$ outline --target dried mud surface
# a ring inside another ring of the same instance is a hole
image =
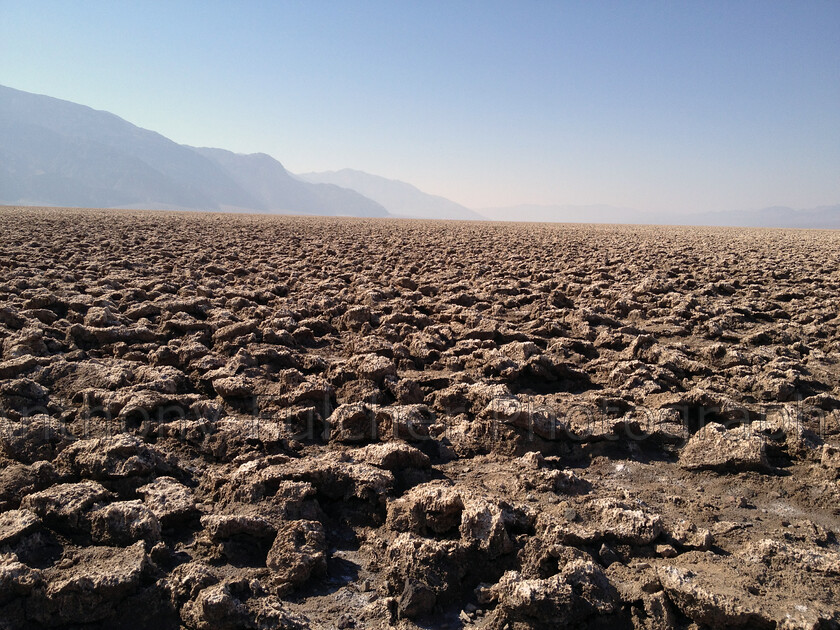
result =
[[[840,379],[840,232],[461,223],[0,208],[0,628],[720,628],[836,628],[840,622]]]

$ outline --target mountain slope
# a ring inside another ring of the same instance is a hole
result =
[[[307,182],[331,184],[354,190],[384,206],[390,214],[403,217],[434,219],[481,220],[485,218],[478,213],[445,198],[425,193],[410,184],[396,180],[392,180],[360,171],[349,169],[337,171],[299,174],[297,177]]]
[[[9,203],[25,203],[82,206],[117,206],[134,202],[151,202],[155,200],[149,191],[157,191],[163,199],[177,206],[193,207],[200,203],[209,204],[209,199],[189,192],[161,173],[139,159],[82,138],[70,138],[40,126],[27,124],[9,125],[0,115],[0,200]]]
[[[340,214],[354,216],[385,217],[389,214],[381,205],[353,190],[332,185],[307,183],[295,178],[276,160],[270,156],[262,153],[246,155],[238,154],[221,149],[209,148],[193,148],[197,153],[211,160],[222,168],[242,187],[253,195],[265,209],[285,210],[316,214]]]
[[[73,193],[65,201],[74,205],[110,205],[120,202],[155,202],[195,208],[219,209],[223,206],[251,208],[256,201],[220,168],[188,148],[177,144],[156,133],[135,126],[112,114],[61,100],[0,87],[0,131],[2,138],[4,176],[27,180],[32,202],[64,203],[63,186]],[[43,183],[51,192],[50,199],[39,199]],[[3,202],[19,201],[8,198],[4,187]]]
[[[326,214],[357,214],[363,216],[387,216],[385,209],[353,191],[321,187],[293,180],[280,164],[267,156],[240,156],[219,150],[212,155],[174,142],[157,133],[140,128],[112,114],[62,100],[0,86],[0,203],[112,207],[169,207],[189,209],[275,211]],[[251,163],[262,167],[258,174],[246,174]]]

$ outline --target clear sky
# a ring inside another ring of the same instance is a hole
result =
[[[520,204],[608,204],[645,210],[678,212],[757,208],[772,205],[803,207],[840,203],[840,1],[654,1],[360,2],[83,1],[0,0],[0,84],[105,109],[181,143],[271,154],[293,172],[354,168],[403,180],[471,207]]]

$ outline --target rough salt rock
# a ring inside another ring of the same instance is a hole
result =
[[[689,470],[742,471],[746,470],[771,471],[772,469],[767,459],[765,439],[753,432],[749,425],[742,425],[728,430],[722,425],[715,423],[709,423],[692,436],[680,454],[679,465]]]
[[[175,601],[182,602],[195,599],[199,592],[204,589],[220,582],[217,570],[201,562],[191,561],[177,566],[166,576],[165,581]]]
[[[772,568],[781,568],[792,565],[803,572],[816,572],[831,576],[840,576],[840,553],[817,547],[807,547],[796,545],[791,545],[782,541],[770,539],[764,539],[749,544],[739,552],[740,556],[752,562],[759,562]]]
[[[21,498],[51,485],[55,480],[55,474],[53,466],[48,462],[37,462],[31,466],[13,463],[3,465],[0,469],[0,511],[19,506]]]
[[[330,323],[326,317],[320,317],[316,316],[302,319],[299,323],[301,327],[307,327],[312,331],[314,335],[319,337],[338,332]]]
[[[436,422],[435,414],[424,404],[412,404],[410,405],[395,405],[387,407],[380,407],[376,413],[379,436],[385,438],[403,439],[409,441],[421,441],[429,438],[429,427]]]
[[[25,417],[16,422],[11,422],[6,419],[0,419],[0,448],[6,455],[23,463],[30,464],[36,461],[51,460],[71,442],[71,438],[55,418],[42,414]]]
[[[468,500],[462,512],[459,530],[461,539],[466,545],[487,553],[488,557],[492,559],[512,551],[513,546],[505,527],[503,514],[501,508],[497,505],[485,500]]]
[[[109,307],[91,307],[87,312],[84,319],[84,325],[96,328],[103,328],[120,325],[120,321],[115,317]]]
[[[434,363],[440,356],[441,351],[446,347],[446,343],[436,335],[421,332],[411,336],[409,344],[409,350],[416,363],[421,365]]]
[[[657,576],[669,598],[682,613],[698,624],[707,627],[760,628],[817,628],[835,626],[840,612],[837,603],[840,593],[837,577],[840,566],[837,553],[817,547],[801,547],[769,539],[750,544],[730,556],[722,556],[707,552],[688,552],[658,567]]]
[[[164,526],[188,519],[197,512],[196,501],[192,491],[186,486],[171,477],[164,476],[157,478],[150,483],[138,488],[137,493],[143,498],[146,505]]]
[[[481,416],[488,419],[532,432],[536,435],[545,439],[552,440],[561,439],[567,436],[567,430],[565,425],[561,423],[551,409],[532,405],[527,402],[523,402],[511,397],[492,399],[483,410]]]
[[[0,362],[0,379],[13,379],[25,374],[38,365],[45,365],[50,359],[42,359],[29,354],[25,354],[16,358]]]
[[[545,472],[547,478],[553,485],[553,491],[557,493],[570,495],[579,494],[585,494],[589,492],[591,488],[591,484],[572,470],[550,470],[548,471],[540,471],[540,473]]]
[[[253,502],[269,496],[278,501],[280,491],[289,492],[281,500],[299,505],[315,489],[319,495],[332,500],[347,500],[354,498],[379,506],[384,504],[395,483],[394,475],[389,471],[365,464],[339,460],[332,451],[323,455],[292,460],[268,466],[259,461],[249,462],[240,467],[231,480],[230,496],[238,501]]]
[[[366,463],[386,470],[397,471],[413,468],[421,469],[430,467],[430,459],[426,454],[411,445],[401,442],[388,442],[384,443],[371,444],[358,451],[358,458]]]
[[[205,298],[201,297],[193,298],[182,298],[158,300],[155,305],[164,315],[180,313],[187,313],[198,316],[204,316],[210,305],[209,301]],[[174,286],[172,290],[166,292],[174,292]]]
[[[798,409],[788,406],[774,412],[769,412],[762,420],[751,423],[752,431],[768,440],[768,449],[778,445],[783,445],[788,455],[803,458],[807,458],[823,447],[822,441],[818,435],[806,428],[802,418],[798,416]]]
[[[190,406],[188,417],[192,416],[202,420],[206,420],[212,422],[216,422],[225,416],[226,412],[223,406],[217,402],[205,399],[197,401]]]
[[[460,526],[462,513],[464,509],[464,502],[459,491],[453,487],[437,482],[431,482],[414,487],[401,497],[391,502],[388,507],[387,523],[389,528],[401,532],[409,531],[423,535],[428,531],[438,534],[442,534]]]
[[[467,570],[466,556],[459,541],[421,538],[407,531],[398,535],[389,545],[386,551],[386,579],[390,593],[399,595],[399,612],[402,617],[413,618],[429,612],[438,604],[443,604],[458,597],[458,589],[452,587],[460,583]]]
[[[180,612],[181,617],[187,626],[201,630],[214,630],[218,628],[233,628],[240,624],[247,628],[247,608],[238,598],[234,597],[227,585],[220,583],[204,588],[193,601],[189,601]]]
[[[713,543],[713,537],[710,531],[704,528],[699,528],[693,523],[684,519],[679,521],[669,529],[669,533],[674,542],[683,547],[702,551],[706,551],[710,549]]]
[[[469,387],[466,383],[456,383],[437,391],[431,394],[432,404],[433,408],[447,416],[452,416],[470,411],[471,405],[468,395]]]
[[[125,433],[118,436],[79,441],[64,449],[55,460],[56,469],[59,473],[97,480],[112,480],[130,478],[142,478],[170,471],[170,467],[159,452],[136,437]]]
[[[20,562],[15,554],[0,554],[0,606],[4,605],[10,601],[24,598],[43,585],[43,579],[40,571],[32,568]]]
[[[44,356],[48,354],[48,350],[43,339],[43,330],[34,327],[25,329],[4,339],[2,343],[3,353],[3,358],[7,360],[15,359],[27,355],[40,356]]]
[[[499,350],[502,354],[515,361],[524,362],[533,356],[538,355],[542,352],[538,346],[532,342],[522,342],[514,341],[499,347]]]
[[[217,343],[231,341],[239,337],[248,335],[256,331],[259,325],[259,320],[248,320],[248,321],[233,323],[218,329],[213,335],[213,340]]]
[[[254,392],[254,385],[251,380],[243,376],[230,376],[216,379],[212,381],[212,385],[217,394],[225,398],[245,398],[251,396]]]
[[[611,582],[616,588],[622,600],[629,603],[634,603],[645,599],[648,595],[662,591],[662,587],[657,576],[657,568],[645,562],[635,562],[628,565],[618,561],[614,561],[608,567],[605,572]]]
[[[146,389],[136,392],[132,392],[116,396],[111,399],[115,404],[120,406],[120,410],[117,416],[117,420],[127,425],[138,426],[142,424],[149,427],[151,423],[162,421],[168,413],[175,413],[182,417],[184,413],[195,401],[196,395],[183,395],[163,394],[156,391]]]
[[[150,302],[141,302],[131,306],[123,315],[132,320],[137,320],[143,318],[153,318],[160,315],[161,311],[160,307]]]
[[[301,383],[289,392],[282,396],[282,400],[285,404],[292,405],[299,405],[309,403],[325,407],[335,398],[335,391],[329,383],[322,379],[311,379]]]
[[[645,628],[659,628],[668,629],[677,627],[678,623],[676,612],[673,605],[668,597],[662,590],[651,594],[645,594],[642,599],[642,603],[646,620]]]
[[[39,527],[41,522],[37,515],[32,511],[24,509],[25,510],[11,510],[0,514],[0,547],[11,544],[23,536],[33,531]]]
[[[265,422],[258,416],[230,416],[219,421],[212,427],[213,431],[201,445],[202,450],[211,454],[215,458],[222,461],[230,460],[249,452],[275,452],[283,449],[289,435],[282,424],[274,422]]]
[[[663,531],[663,523],[660,515],[651,512],[642,505],[609,497],[593,500],[590,504],[596,513],[593,519],[579,522],[574,511],[572,518],[560,517],[550,514],[540,514],[537,519],[536,528],[543,539],[552,540],[569,545],[594,544],[605,540],[634,545],[647,545],[657,539]]]
[[[396,378],[397,373],[395,364],[392,360],[382,356],[374,354],[369,354],[351,362],[355,368],[358,378],[362,378],[370,380],[380,385],[385,378]]]
[[[591,561],[573,560],[565,565],[560,573],[545,579],[526,579],[516,571],[510,571],[504,574],[499,582],[490,589],[489,596],[498,602],[493,614],[494,627],[501,627],[507,624],[537,629],[573,628],[578,627],[591,617],[609,615],[617,612],[619,605],[618,593],[599,566]]]
[[[551,492],[561,494],[572,494],[585,493],[588,489],[588,484],[572,471],[541,468],[533,468],[533,459],[522,464],[522,468],[515,472],[517,484],[522,492],[526,494],[534,490],[542,492]]]
[[[365,306],[357,306],[347,310],[338,320],[339,327],[346,330],[356,331],[360,331],[364,325],[370,323],[372,315],[371,310]]]
[[[322,575],[326,573],[327,559],[326,553],[327,549],[325,533],[322,524],[316,521],[298,520],[284,523],[278,529],[276,537],[266,559],[266,564],[273,572],[278,581],[296,584],[303,583],[313,575]]]
[[[26,496],[21,502],[21,508],[30,510],[38,515],[48,525],[75,532],[85,529],[87,513],[95,504],[109,502],[114,496],[98,483],[91,481],[55,485],[45,490]]]
[[[829,472],[833,477],[840,477],[840,450],[837,446],[825,444],[821,449],[820,464],[821,467]]]
[[[541,453],[534,451],[529,451],[519,458],[519,464],[523,469],[534,470],[538,470],[545,465],[545,458]]]
[[[265,519],[258,516],[238,515],[221,515],[213,514],[201,516],[201,524],[205,529],[212,540],[217,541],[225,540],[237,535],[245,535],[257,538],[270,538],[274,536],[277,530],[272,524]]]
[[[424,394],[420,385],[416,380],[410,379],[402,379],[398,381],[391,381],[387,384],[389,390],[399,404],[418,404],[424,401]]]
[[[15,410],[14,417],[24,416],[31,412],[33,408],[43,409],[48,402],[49,390],[33,380],[28,378],[19,378],[14,380],[0,381],[0,408],[4,407],[8,410]]]
[[[233,506],[230,511],[243,509],[242,504],[254,505],[264,499],[269,497],[271,522],[275,524],[278,519],[295,520],[303,519],[316,520],[324,515],[316,498],[316,490],[312,483],[286,480],[282,474],[276,476],[277,469],[272,467],[274,469],[263,471],[267,474],[257,473],[249,480],[244,475],[231,487],[223,488],[220,504]],[[262,510],[256,510],[257,515],[263,514]]]
[[[260,585],[252,583],[245,586],[240,580],[225,583],[218,583],[202,589],[195,598],[187,602],[180,611],[181,619],[187,627],[197,630],[237,630],[241,628],[250,628],[256,630],[269,630],[277,628],[288,630],[306,630],[312,626],[306,618],[292,613],[285,609],[282,602],[274,595],[260,596],[251,589]]]
[[[347,443],[371,441],[378,438],[378,429],[375,409],[362,403],[339,405],[328,418],[330,440],[334,440]]]
[[[91,536],[97,543],[125,546],[141,540],[151,545],[160,540],[161,530],[159,521],[148,507],[138,500],[113,503],[95,510],[90,514],[91,528]]]
[[[350,404],[362,401],[372,405],[378,405],[386,402],[387,400],[383,391],[372,381],[364,379],[347,381],[337,389],[335,393],[336,399],[339,404]]]
[[[398,609],[400,617],[407,618],[414,618],[432,610],[437,602],[437,595],[434,589],[430,586],[418,580],[408,579],[405,584],[398,600]]]
[[[178,313],[169,317],[165,317],[160,325],[158,331],[166,335],[181,335],[197,331],[209,331],[211,326],[208,322],[200,320],[186,313]]]
[[[486,407],[495,399],[507,399],[512,398],[512,393],[506,384],[491,384],[483,382],[478,382],[468,386],[465,395],[472,409],[477,411]]]
[[[599,518],[607,536],[623,542],[639,545],[649,544],[655,540],[663,530],[662,518],[657,514],[652,513],[640,506],[610,498],[602,498],[592,502],[599,511]]]
[[[17,309],[11,306],[2,306],[0,309],[0,322],[12,329],[20,329],[26,325],[26,318],[21,316],[20,315]]]
[[[23,314],[32,319],[38,320],[40,322],[49,325],[54,323],[58,320],[58,316],[52,310],[41,308],[33,308],[22,311]]]
[[[148,566],[148,559],[141,541],[128,548],[90,547],[72,551],[58,563],[43,571],[46,588],[34,593],[27,603],[27,612],[35,620],[45,625],[80,624],[102,621],[113,615],[118,604],[137,589]]]
[[[698,623],[714,627],[772,627],[772,621],[768,619],[762,610],[760,599],[751,595],[739,586],[716,580],[714,585],[703,579],[690,569],[673,566],[662,566],[658,572],[658,576],[665,591],[678,608],[688,617]]]

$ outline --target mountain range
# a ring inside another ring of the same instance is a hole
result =
[[[178,144],[155,132],[138,127],[113,114],[63,100],[0,86],[0,204],[231,211],[433,219],[496,220],[584,223],[615,223],[840,229],[840,204],[801,210],[778,206],[757,210],[687,214],[646,212],[603,205],[580,206],[548,206],[528,205],[472,210],[443,197],[430,195],[405,182],[392,180],[351,169],[293,175],[279,161],[264,153],[244,155],[217,148],[199,148]]]
[[[384,206],[392,216],[409,218],[475,220],[485,220],[483,215],[443,197],[427,194],[410,184],[401,181],[393,180],[352,169],[344,169],[336,171],[300,174],[296,176],[306,182],[332,184],[354,190]]]
[[[693,213],[689,214],[642,211],[605,205],[518,205],[518,206],[483,208],[476,211],[488,219],[498,221],[508,221],[574,223],[663,225],[741,227],[840,229],[840,205],[822,206],[810,209],[800,209],[778,206],[752,210]]]
[[[389,215],[384,207],[354,191],[329,184],[312,184],[292,177],[279,162],[265,154],[241,155],[218,149],[196,148],[178,144],[157,133],[140,128],[112,114],[66,101],[0,86],[0,203],[12,204],[99,207],[142,207],[182,209],[275,212],[383,217]]]

